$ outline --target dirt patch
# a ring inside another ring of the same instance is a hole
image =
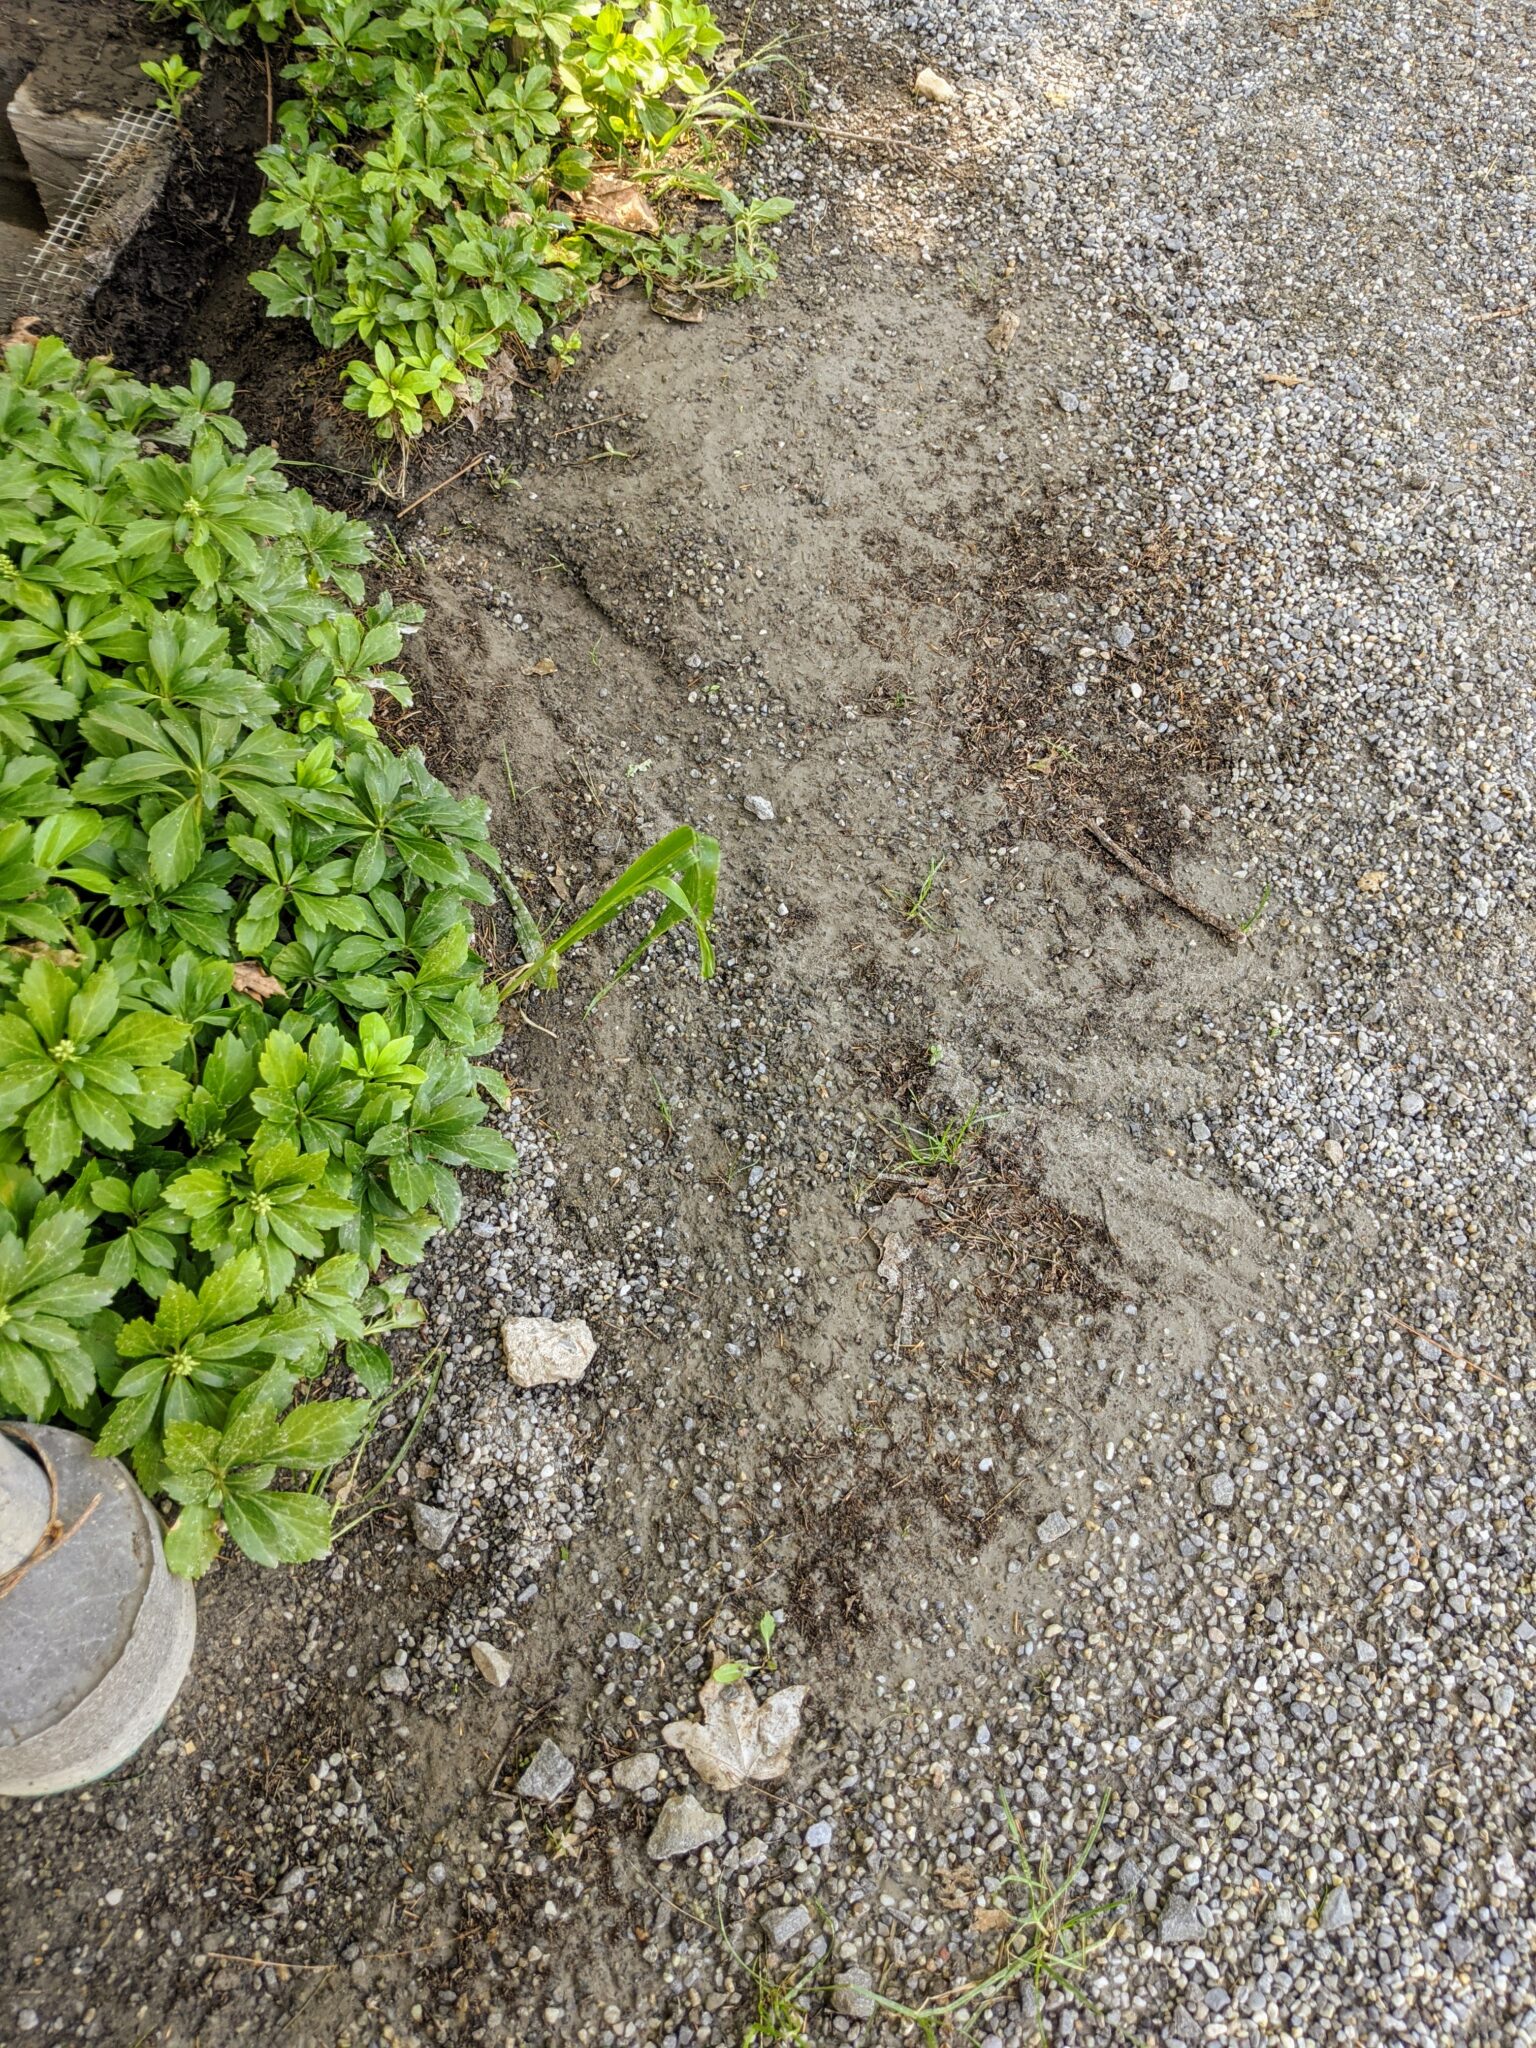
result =
[[[1198,779],[1220,765],[1236,706],[1223,691],[1195,679],[1185,619],[1191,589],[1176,537],[1164,527],[1123,555],[1092,545],[1072,526],[1069,510],[1055,506],[1013,524],[999,548],[996,569],[982,595],[970,679],[959,704],[964,748],[1009,800],[1009,828],[1066,843],[1081,843],[1084,823],[1095,822],[1154,862],[1165,864],[1191,840]]]
[[[724,844],[719,980],[700,988],[675,945],[587,1015],[628,934],[600,942],[515,1033],[502,1059],[560,1158],[548,1201],[560,1238],[593,1273],[601,1360],[547,1439],[570,1512],[534,1563],[509,1563],[520,1479],[469,1502],[453,1550],[437,1557],[416,1543],[407,1508],[440,1492],[463,1446],[419,1447],[391,1503],[325,1571],[278,1579],[229,1567],[203,1596],[198,1666],[162,1744],[121,1780],[15,1825],[20,2002],[89,2036],[107,1999],[152,2040],[358,2039],[571,2041],[609,2003],[648,2041],[701,2003],[666,1978],[667,1926],[641,1845],[652,1813],[618,1795],[605,1772],[687,1708],[710,1650],[741,1652],[766,1607],[780,1611],[779,1659],[811,1685],[819,1728],[880,1727],[944,1699],[956,1653],[982,1629],[1026,1634],[1052,1607],[1049,1580],[1021,1569],[1041,1515],[1092,1511],[1091,1447],[1140,1429],[1256,1283],[1243,1205],[1166,1141],[1209,1084],[1187,1026],[1243,997],[1228,960],[1076,847],[1088,808],[1158,859],[1189,838],[1171,785],[1218,745],[1219,713],[1180,690],[1178,558],[1143,542],[1129,569],[1071,544],[1071,497],[1104,454],[1080,420],[1048,449],[1034,430],[1071,374],[1063,313],[1043,279],[1006,365],[986,345],[992,309],[916,261],[857,253],[830,275],[799,240],[776,295],[679,328],[621,294],[589,316],[580,372],[523,393],[510,420],[437,436],[412,459],[419,491],[481,452],[485,468],[392,523],[398,587],[429,607],[409,657],[418,709],[389,730],[491,806],[500,845],[543,921],[556,924],[663,828],[688,818]],[[335,464],[304,479],[333,502],[364,503],[367,447],[305,336],[261,318],[239,229],[259,73],[233,68],[228,154],[182,165],[153,231],[94,310],[92,334],[135,368],[159,368],[189,303],[191,346],[242,384],[242,416],[296,460]],[[529,1231],[514,1189],[479,1188],[419,1285],[463,1386],[493,1376],[498,1315],[588,1310]],[[893,1177],[892,1121],[976,1110],[976,1142],[919,1185]],[[797,1846],[819,1766],[809,1750],[803,1779],[732,1802],[732,1831]],[[544,1732],[582,1760],[578,1807],[545,1813],[505,1789]],[[1139,638],[1096,659],[1089,698],[1073,696],[1081,631],[1125,619]],[[466,1655],[481,1633],[507,1646],[513,1680],[489,1694]],[[114,1943],[103,1875],[147,1933],[138,1956]],[[902,1285],[879,1273],[889,1233],[912,1245]],[[408,1673],[405,1694],[380,1691],[380,1667]],[[997,421],[1014,422],[1000,483]],[[1154,1297],[1156,1337],[1131,1319]],[[485,943],[513,955],[499,916]]]

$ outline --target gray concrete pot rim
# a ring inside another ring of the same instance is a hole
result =
[[[59,1488],[56,1470],[45,1448],[19,1425],[0,1421],[0,1433],[12,1441],[39,1465],[47,1481],[49,1492],[47,1520],[31,1552],[0,1579],[0,1601],[6,1597],[30,1570],[67,1542],[84,1526],[101,1500],[101,1494],[96,1494],[70,1525],[64,1526],[58,1515]]]

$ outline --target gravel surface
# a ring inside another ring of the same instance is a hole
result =
[[[1536,1457],[1525,1406],[1532,1321],[1530,338],[1531,62],[1513,11],[1433,8],[852,4],[806,35],[810,107],[911,145],[885,153],[776,134],[753,175],[800,198],[781,298],[676,334],[621,313],[502,462],[518,501],[448,493],[420,555],[445,770],[497,797],[499,829],[559,895],[576,896],[664,823],[693,816],[728,840],[720,979],[702,991],[657,959],[587,1022],[581,979],[513,1040],[519,1176],[477,1185],[420,1279],[444,1378],[387,1510],[334,1566],[266,1588],[230,1574],[203,1601],[203,1683],[141,1775],[26,1821],[14,1865],[31,1908],[12,2024],[43,2039],[249,2039],[515,2043],[739,2043],[772,1981],[823,2041],[917,2038],[884,2004],[942,2002],[1007,1956],[1014,1843],[1061,1877],[1090,1839],[1075,1897],[1123,1904],[1079,2002],[1023,1978],[963,2015],[978,2043],[1505,2044],[1536,2038],[1530,1584]],[[1185,830],[1165,861],[1187,894],[1258,925],[1232,953],[997,791],[958,744],[960,685],[991,628],[983,593],[1010,509],[1041,497],[1112,562],[1165,538],[1180,590],[1175,674],[1137,667],[1166,595],[1130,579],[1112,604],[1051,584],[1030,754],[1070,731],[1136,733],[1148,779],[1209,705],[1226,765],[1163,792]],[[718,1658],[759,1659],[769,1611],[774,1669],[747,1682],[811,1687],[788,1778],[722,1792],[664,1741]],[[579,1388],[510,1387],[497,1331],[504,1315],[585,1318],[599,1351]],[[983,1117],[957,1169],[893,1175],[893,1127]],[[498,792],[502,735],[519,749],[519,807]],[[912,100],[921,63],[959,88],[953,102]],[[553,473],[614,440],[636,460]],[[243,1630],[273,1681],[247,1699]]]

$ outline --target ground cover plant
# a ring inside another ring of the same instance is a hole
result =
[[[741,201],[707,167],[722,131],[743,128],[753,109],[742,92],[709,72],[724,38],[709,9],[695,0],[503,0],[482,6],[430,0],[164,0],[205,46],[253,33],[268,43],[291,38],[292,60],[281,69],[294,94],[276,109],[277,137],[258,155],[267,190],[250,218],[254,234],[285,237],[271,264],[251,277],[273,315],[304,318],[324,348],[347,351],[345,404],[372,419],[381,438],[407,439],[479,392],[476,379],[509,341],[530,351],[548,337],[555,363],[570,359],[580,337],[553,331],[579,314],[598,278],[612,269],[641,277],[648,292],[748,291],[771,279],[775,261],[762,231],[791,210],[788,200]],[[680,188],[720,209],[702,225],[666,228],[650,202]]]
[[[473,946],[473,906],[489,902],[500,867],[481,802],[452,796],[417,753],[388,750],[370,719],[375,694],[410,697],[392,663],[419,611],[364,595],[369,531],[287,485],[272,449],[250,449],[228,409],[234,391],[196,364],[185,387],[148,386],[47,339],[7,347],[0,379],[0,1224],[0,1413],[70,1422],[94,1434],[102,1454],[130,1453],[142,1484],[180,1504],[165,1547],[174,1570],[198,1576],[228,1537],[258,1562],[302,1562],[328,1548],[332,1512],[322,1490],[276,1486],[280,1472],[323,1474],[354,1447],[390,1386],[382,1335],[421,1320],[403,1271],[460,1211],[457,1168],[509,1169],[515,1154],[485,1117],[503,1083],[479,1058],[498,1043],[500,997]],[[569,934],[537,942],[521,981],[548,982],[559,954],[649,891],[662,900],[648,940],[686,920],[706,971],[718,848],[681,827],[617,881]],[[303,1397],[339,1346],[361,1392]]]

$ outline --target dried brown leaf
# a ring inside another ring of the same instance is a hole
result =
[[[660,231],[660,221],[639,186],[616,171],[600,168],[593,171],[587,184],[580,193],[571,196],[572,211],[576,219],[638,234],[654,234]]]
[[[261,967],[259,963],[251,961],[238,961],[233,966],[233,987],[235,992],[260,1000],[286,994],[285,986]]]
[[[703,1721],[669,1723],[662,1732],[667,1745],[682,1751],[700,1778],[714,1788],[728,1792],[749,1781],[767,1782],[783,1777],[788,1768],[790,1751],[800,1729],[806,1686],[783,1688],[759,1705],[744,1678],[722,1688],[711,1678],[699,1691]]]

